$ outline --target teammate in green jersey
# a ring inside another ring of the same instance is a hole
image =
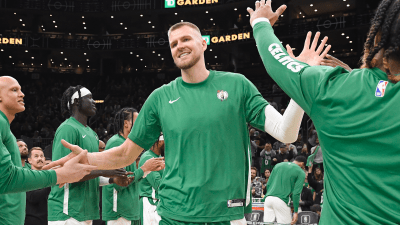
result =
[[[293,162],[286,162],[278,163],[273,169],[267,184],[267,192],[264,205],[264,222],[275,222],[275,218],[278,224],[296,224],[298,217],[298,209],[300,197],[306,175],[304,170],[307,159],[303,156],[297,156]],[[291,214],[291,210],[289,206],[291,199],[293,203],[294,212],[292,220]]]
[[[171,52],[176,65],[181,69],[182,76],[154,91],[149,97],[143,107],[127,140],[120,146],[102,153],[96,153],[89,157],[89,163],[104,168],[114,168],[131,164],[142,150],[150,148],[157,139],[161,131],[164,133],[166,166],[159,189],[159,202],[156,210],[162,218],[159,224],[185,222],[198,222],[203,223],[218,222],[229,223],[233,221],[245,224],[244,213],[251,212],[250,195],[250,164],[248,124],[265,131],[286,144],[296,140],[303,112],[292,100],[283,116],[270,106],[251,82],[242,75],[228,72],[210,71],[206,69],[204,55],[207,45],[196,25],[189,23],[180,23],[171,27],[169,34]],[[71,156],[55,163],[51,165],[61,164]]]
[[[135,162],[125,168],[126,171],[133,172],[132,182],[126,187],[121,187],[114,184],[103,187],[102,194],[102,219],[107,222],[107,225],[140,225],[139,188],[139,181],[142,179],[143,175],[151,171],[158,169],[158,164],[153,162],[156,160],[149,160],[144,165],[143,163],[138,170],[137,163]],[[115,126],[117,133],[108,140],[105,151],[107,150],[120,145],[124,143],[138,115],[137,110],[133,108],[122,108],[115,116],[114,126]]]
[[[156,207],[159,199],[158,195],[158,191],[164,171],[160,170],[149,173],[144,179],[140,181],[139,186],[139,194],[141,206],[141,216],[142,214],[141,223],[143,225],[158,225],[161,218],[158,214]],[[160,136],[159,140],[151,147],[151,149],[142,154],[140,159],[139,166],[155,158],[162,157],[164,156],[165,145],[163,136]]]
[[[109,184],[109,181],[118,181],[121,186],[127,185],[130,181],[126,176],[126,171],[116,170],[95,170],[76,183],[66,183],[61,187],[57,186],[53,186],[48,199],[48,211],[49,225],[55,225],[68,224],[72,222],[75,224],[84,224],[89,221],[95,220],[100,218],[99,207],[99,185],[104,185]],[[63,139],[80,146],[90,152],[98,152],[99,147],[99,143],[97,135],[87,124],[88,117],[95,115],[96,111],[95,104],[90,91],[84,87],[79,86],[75,87],[70,87],[64,92],[61,103],[61,109],[64,115],[71,115],[68,119],[61,124],[57,130],[54,138],[52,152],[53,150],[52,159],[56,160],[63,157],[69,153],[69,150],[63,147],[60,141]],[[108,178],[98,179],[99,176],[121,177],[119,179],[111,180]]]
[[[10,124],[15,117],[15,114],[25,110],[24,95],[18,82],[12,77],[4,76],[0,78],[0,171],[0,224],[11,225],[20,224],[24,224],[25,214],[26,196],[25,192],[37,189],[48,187],[57,183],[73,182],[79,180],[96,167],[84,165],[78,163],[78,158],[65,164],[63,167],[50,171],[33,171],[29,169],[22,169],[21,157],[15,136],[11,133]],[[85,150],[79,157],[80,159],[86,152]]]
[[[400,78],[400,56],[399,46],[400,26],[400,0],[385,0],[380,3],[373,21],[365,45],[362,69],[355,69],[350,72],[340,67],[310,66],[289,56],[274,33],[268,20],[273,14],[269,1],[256,2],[256,11],[249,9],[255,38],[260,55],[269,74],[287,94],[297,102],[312,119],[316,128],[324,156],[323,161],[325,170],[324,189],[324,204],[320,224],[381,224],[390,225],[399,224],[400,220],[400,175],[399,171],[400,161],[400,151],[397,141],[400,135],[400,122],[398,111],[400,107],[400,83],[396,83]],[[319,34],[318,32],[310,48],[310,33],[307,37],[304,50],[298,58],[307,57],[309,51],[316,49]],[[323,46],[317,49],[317,53],[323,52]],[[323,57],[315,57],[314,61],[320,61]],[[327,43],[325,38],[321,43]]]

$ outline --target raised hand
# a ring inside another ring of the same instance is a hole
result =
[[[304,45],[304,47],[302,51],[298,57],[295,57],[293,53],[292,48],[288,45],[286,45],[286,48],[289,55],[297,60],[308,64],[311,66],[321,65],[321,63],[324,58],[327,54],[331,48],[331,45],[329,45],[324,49],[326,43],[328,39],[328,37],[324,37],[317,49],[316,49],[320,35],[320,32],[317,32],[311,45],[310,47],[310,44],[312,33],[313,32],[308,32]]]
[[[263,0],[259,1],[255,1],[255,12],[252,8],[248,7],[247,10],[249,12],[250,16],[250,23],[251,25],[253,21],[258,18],[268,18],[270,22],[271,26],[273,26],[277,20],[278,20],[280,15],[285,11],[287,7],[286,5],[281,5],[274,13],[272,10],[271,4],[271,0]]]
[[[345,69],[350,72],[353,70],[346,64],[340,60],[328,54],[326,56],[327,59],[322,59],[321,65],[329,66],[334,67],[339,66]]]

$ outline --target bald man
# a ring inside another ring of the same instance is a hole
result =
[[[27,170],[22,168],[21,157],[17,141],[10,129],[10,125],[14,118],[16,113],[25,111],[24,95],[17,80],[11,77],[4,76],[0,78],[0,172],[0,224],[11,225],[24,224],[26,200],[26,191],[44,188],[57,184],[71,182],[76,182],[92,171],[97,167],[79,164],[79,160],[71,160],[62,167],[54,170],[40,171]],[[81,158],[88,152],[86,151],[78,157]]]

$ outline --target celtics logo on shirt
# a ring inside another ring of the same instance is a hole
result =
[[[219,99],[222,101],[226,100],[228,98],[228,94],[227,92],[222,90],[218,90],[217,93],[218,100]]]

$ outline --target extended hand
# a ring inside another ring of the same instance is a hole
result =
[[[326,56],[327,59],[322,59],[321,65],[329,66],[334,67],[339,66],[345,69],[350,72],[353,70],[346,64],[340,60],[328,54]]]
[[[72,152],[66,156],[56,161],[54,161],[46,165],[41,169],[46,170],[56,167],[60,167],[64,166],[65,163],[79,154],[83,151],[84,151],[82,148],[77,145],[73,145],[62,139],[61,142],[64,146],[65,147],[71,150]],[[81,157],[79,163],[89,165],[87,154],[85,154],[85,155]]]
[[[91,171],[96,169],[97,167],[95,166],[87,165],[79,163],[81,161],[85,158],[86,158],[87,152],[86,150],[82,151],[82,152],[72,159],[63,164],[64,165],[60,168],[55,169],[57,176],[57,183],[61,186],[65,183],[72,183],[76,182],[80,180],[85,176],[89,174]]]
[[[127,177],[125,176],[130,175],[134,173],[132,172],[128,172],[123,168],[119,169],[111,170],[102,170],[102,176],[112,178],[123,177]]]
[[[117,177],[113,178],[113,183],[117,184],[119,186],[126,187],[134,180],[134,176],[130,177],[124,176],[120,176],[122,177]]]
[[[331,48],[331,44],[327,46],[323,52],[323,50],[328,39],[328,37],[324,37],[324,38],[319,46],[317,50],[315,50],[318,43],[318,40],[320,36],[320,32],[317,32],[312,43],[310,48],[310,42],[312,34],[312,32],[308,32],[307,36],[305,41],[303,50],[298,57],[295,57],[293,53],[292,48],[288,45],[286,45],[287,51],[289,55],[297,60],[308,64],[311,66],[315,66],[320,65],[323,59],[327,54]]]
[[[145,173],[151,171],[157,171],[161,170],[165,168],[165,164],[164,157],[159,157],[161,158],[152,158],[146,161],[141,167],[141,168]]]
[[[287,7],[286,5],[281,5],[274,13],[272,10],[271,4],[271,0],[262,0],[260,1],[256,1],[255,6],[255,12],[252,8],[248,7],[247,10],[249,12],[250,16],[250,23],[251,25],[253,21],[258,18],[268,18],[270,22],[271,26],[273,26],[278,19],[281,14],[285,11]]]

